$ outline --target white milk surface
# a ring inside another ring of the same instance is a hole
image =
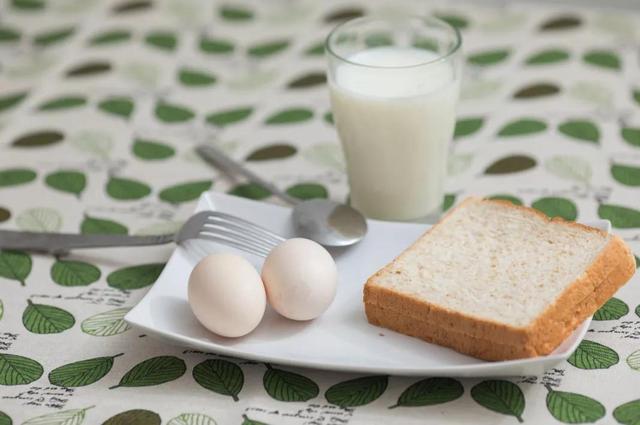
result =
[[[371,218],[394,220],[408,220],[421,218],[436,213],[442,203],[448,144],[451,139],[455,122],[455,108],[459,85],[454,76],[453,64],[446,62],[434,62],[428,65],[422,65],[437,58],[434,53],[416,48],[380,47],[359,52],[347,58],[351,62],[338,65],[330,85],[333,112],[339,135],[344,147],[347,161],[352,205]]]

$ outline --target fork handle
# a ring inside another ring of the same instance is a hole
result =
[[[87,248],[116,247],[123,247],[153,245],[159,245],[168,243],[174,241],[174,234],[169,234],[149,236],[138,236],[103,234],[84,235],[80,234],[57,233],[43,232],[26,232],[18,231],[0,230],[0,249],[12,249],[25,250],[50,253],[55,254],[67,253],[70,249]]]

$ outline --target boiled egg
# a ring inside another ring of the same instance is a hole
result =
[[[259,274],[252,264],[242,257],[237,255],[226,253],[209,255],[200,261],[193,270],[189,278],[188,289],[188,301],[195,316],[203,326],[216,334],[227,337],[239,337],[247,334],[257,327],[263,317],[266,306],[266,298],[265,289]]]
[[[261,272],[262,278],[270,305],[280,314],[290,319],[303,321],[313,319],[321,315],[329,306],[335,297],[337,282],[337,268],[333,259],[326,249],[317,243],[308,239],[300,238],[293,238],[282,243],[272,250],[266,259]]]

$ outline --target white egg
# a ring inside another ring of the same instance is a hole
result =
[[[238,337],[247,334],[257,327],[263,317],[266,306],[266,294],[260,276],[252,264],[242,257],[234,254],[214,254],[206,257],[199,262],[193,270],[189,278],[188,291],[188,300],[194,314],[203,326],[216,334],[227,337]]]
[[[266,259],[261,274],[270,304],[277,312],[286,317],[295,320],[309,320],[320,316],[329,306],[335,297],[337,282],[337,267],[332,257],[322,246],[311,240],[300,238],[294,238],[286,241],[274,248]]]

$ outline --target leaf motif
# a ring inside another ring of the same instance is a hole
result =
[[[193,378],[199,385],[211,391],[224,395],[231,396],[234,401],[239,401],[238,395],[244,385],[244,375],[241,368],[234,363],[220,359],[207,359],[194,367],[193,372]]]
[[[443,203],[443,212],[445,212],[449,210],[455,203],[456,199],[456,195],[454,194],[447,194],[444,196]]]
[[[86,187],[86,178],[85,174],[79,171],[69,170],[61,170],[59,171],[48,174],[45,179],[45,183],[50,187],[57,190],[73,194],[79,197]]]
[[[621,135],[623,139],[629,144],[633,146],[640,147],[640,128],[632,128],[629,127],[621,129]]]
[[[27,96],[29,92],[23,91],[25,92],[14,92],[6,95],[0,96],[0,112],[13,108],[19,105]],[[1,40],[1,34],[0,36],[0,42]]]
[[[74,33],[75,29],[72,27],[65,27],[36,34],[33,39],[33,43],[38,46],[42,47],[46,47],[50,45],[58,43],[70,37]]]
[[[73,67],[66,71],[66,77],[87,77],[99,75],[107,72],[111,71],[112,68],[110,63],[103,61],[95,61],[91,62],[87,62]]]
[[[631,186],[640,186],[640,167],[629,166],[614,164],[612,164],[611,169],[611,173],[614,179],[620,183],[624,185]]]
[[[156,117],[163,122],[168,123],[176,123],[188,121],[194,118],[195,115],[193,111],[185,107],[171,104],[164,102],[159,102],[156,106],[155,111]]]
[[[124,96],[120,96],[116,97],[111,97],[101,101],[97,105],[99,109],[107,113],[127,119],[130,117],[134,110],[135,106],[132,98]]]
[[[5,413],[1,411],[0,412],[0,425],[12,425],[13,423],[12,419]]]
[[[291,186],[286,189],[286,193],[291,196],[298,199],[304,200],[320,198],[320,199],[324,199],[328,198],[328,192],[326,188],[322,185],[315,183],[302,183]]]
[[[15,42],[19,41],[21,37],[21,33],[17,30],[9,27],[4,26],[0,26],[0,43]]]
[[[82,409],[75,409],[60,411],[39,416],[30,419],[22,423],[22,425],[80,425],[84,422],[86,411],[92,408],[94,406]]]
[[[259,200],[267,198],[271,196],[271,192],[259,185],[254,183],[238,184],[232,189],[228,193],[233,195],[242,197],[250,199]]]
[[[531,65],[544,65],[549,64],[556,63],[568,60],[570,56],[569,53],[564,50],[560,49],[546,49],[538,52],[530,56],[526,60],[526,64]]]
[[[470,25],[467,19],[459,15],[449,14],[436,14],[436,18],[437,17],[446,22],[452,26],[460,30],[467,28]]]
[[[593,50],[588,52],[583,55],[583,60],[587,63],[595,66],[617,70],[621,68],[621,62],[619,56],[614,52],[603,50]]]
[[[344,21],[353,19],[364,16],[364,10],[360,8],[354,7],[347,7],[349,8],[344,8],[333,11],[324,17],[324,21],[327,23],[336,23]]]
[[[514,155],[501,158],[493,163],[485,169],[484,173],[491,175],[498,175],[524,171],[530,169],[536,166],[536,162],[532,157],[521,155]]]
[[[310,72],[294,79],[287,84],[287,88],[291,89],[295,89],[308,88],[318,86],[322,86],[326,85],[326,76],[324,72]]]
[[[133,0],[127,1],[122,2],[117,5],[112,9],[114,13],[119,14],[134,12],[143,10],[151,8],[153,4],[150,0]]]
[[[556,155],[545,161],[545,169],[559,177],[586,183],[590,181],[592,174],[591,166],[589,162],[579,157],[564,155]]]
[[[53,99],[39,105],[38,108],[41,111],[50,111],[55,110],[68,109],[82,106],[86,105],[87,101],[85,97],[81,96],[72,96],[65,96]]]
[[[263,377],[263,385],[268,394],[274,399],[285,402],[294,402],[307,401],[316,397],[319,392],[319,387],[314,381],[302,375],[268,366],[267,370]]]
[[[614,228],[619,228],[623,229],[640,227],[640,211],[635,209],[616,205],[606,204],[601,204],[598,208],[598,214],[600,218],[610,220]]]
[[[221,18],[228,21],[237,22],[242,22],[251,20],[254,16],[252,11],[248,8],[232,5],[223,5],[219,8],[218,12]]]
[[[640,89],[635,89],[637,90],[633,90],[632,93],[633,100],[634,100],[636,104],[640,105]]]
[[[27,253],[19,251],[5,250],[0,250],[0,277],[3,277],[7,279],[16,280],[20,282],[23,287],[25,285],[25,281],[31,272],[32,268],[32,259]]]
[[[571,120],[563,123],[558,126],[559,131],[564,134],[575,139],[596,143],[599,143],[600,133],[598,127],[593,122],[585,120]]]
[[[227,40],[218,38],[202,37],[199,43],[199,47],[202,52],[210,54],[225,54],[230,53],[234,51],[235,47],[233,43]]]
[[[16,139],[12,143],[13,147],[28,148],[48,146],[56,144],[60,142],[64,139],[64,135],[60,132],[56,131],[42,130],[44,131],[39,131],[28,133]]]
[[[167,144],[162,143],[155,141],[140,139],[135,139],[132,150],[135,156],[141,159],[153,161],[154,160],[163,160],[172,157],[175,153],[175,149]]]
[[[542,132],[547,129],[547,123],[534,119],[527,118],[523,118],[508,123],[498,132],[498,136],[516,136],[527,135]]]
[[[0,302],[0,321],[4,315],[4,305],[1,299]]]
[[[629,312],[629,308],[627,304],[623,301],[617,298],[613,297],[608,300],[599,310],[597,310],[593,317],[594,320],[602,321],[607,320],[617,320],[623,317]]]
[[[459,119],[456,123],[454,133],[454,139],[471,135],[475,133],[481,129],[484,123],[484,118],[480,117],[474,117],[472,118]]]
[[[242,415],[243,421],[241,425],[269,425],[263,422],[251,419],[244,414]]]
[[[41,364],[36,361],[26,357],[7,353],[0,353],[0,385],[12,386],[13,385],[23,385],[28,384],[37,380],[43,375],[43,368]]]
[[[553,30],[560,30],[573,29],[580,26],[583,23],[579,17],[572,15],[560,15],[549,20],[545,22],[541,25],[540,29],[544,31]]]
[[[89,44],[93,46],[97,46],[118,43],[127,41],[131,39],[131,34],[129,30],[123,29],[115,29],[99,33],[95,35],[89,40]]]
[[[109,388],[112,389],[120,387],[137,387],[158,385],[175,380],[182,376],[186,370],[185,362],[181,359],[173,356],[158,356],[146,360],[136,365],[125,374],[121,379],[118,385]]]
[[[0,170],[0,188],[5,187],[19,185],[28,183],[36,179],[36,172],[29,169],[23,168],[13,168],[9,169]]]
[[[297,123],[309,120],[313,117],[313,112],[306,108],[289,108],[275,113],[268,117],[265,122],[272,125],[286,124]]]
[[[202,71],[189,68],[181,68],[178,72],[178,79],[183,85],[192,87],[196,87],[212,85],[217,81],[216,77],[209,73]]]
[[[514,196],[506,194],[497,194],[495,195],[489,196],[488,199],[497,200],[502,200],[510,202],[514,204],[515,205],[523,205],[523,202],[518,198]]]
[[[159,194],[160,199],[166,202],[174,204],[191,201],[196,199],[204,192],[210,189],[213,183],[211,180],[202,180],[200,181],[196,181],[184,183],[168,187],[162,190]]]
[[[260,161],[278,159],[282,159],[287,158],[296,154],[297,150],[294,146],[286,144],[274,144],[257,149],[247,156],[246,161]]]
[[[22,320],[24,327],[32,333],[43,334],[47,334],[60,333],[71,328],[75,323],[75,318],[67,311],[57,307],[43,304],[35,304],[27,299],[28,305],[22,314]]]
[[[163,50],[168,51],[172,51],[176,49],[177,43],[177,37],[174,33],[167,31],[153,31],[146,35],[145,40],[146,44],[157,48]]]
[[[205,118],[206,122],[217,126],[222,127],[242,121],[249,117],[253,111],[253,107],[239,107],[241,108],[236,108],[224,110],[209,114]]]
[[[109,286],[122,290],[128,290],[139,289],[151,285],[157,280],[165,266],[165,263],[148,263],[150,264],[145,264],[127,267],[116,270],[110,273],[107,277],[107,282]]]
[[[328,389],[325,393],[325,397],[329,403],[337,405],[341,407],[353,407],[365,405],[371,403],[382,395],[386,389],[388,384],[388,376],[366,376],[345,381],[335,384]]]
[[[62,227],[62,216],[54,209],[41,207],[43,208],[33,208],[25,210],[16,217],[16,224],[20,230],[38,232],[56,232]]]
[[[503,414],[514,416],[519,422],[523,422],[522,415],[525,408],[525,398],[520,388],[511,382],[503,380],[485,380],[471,388],[471,397],[480,405],[490,410]]]
[[[555,391],[550,389],[546,398],[546,404],[549,411],[554,418],[561,422],[570,424],[581,423],[593,423],[604,417],[606,410],[604,406],[596,400],[580,394],[568,392]]]
[[[427,378],[419,381],[413,384],[404,391],[400,396],[396,404],[390,407],[390,409],[398,407],[405,407],[428,406],[440,404],[455,400],[461,397],[464,393],[464,389],[461,383],[457,380],[449,378]]]
[[[627,363],[630,368],[637,371],[640,371],[640,350],[636,350],[629,355],[626,360]]]
[[[532,203],[532,207],[544,213],[550,218],[557,217],[561,217],[566,220],[573,221],[577,218],[578,211],[574,202],[568,199],[557,197],[545,197],[537,200]]]
[[[289,45],[289,40],[275,40],[273,41],[265,42],[254,45],[248,48],[247,52],[249,56],[257,58],[262,58],[274,55],[286,49]]]
[[[81,330],[85,333],[94,336],[104,337],[116,335],[127,331],[131,327],[124,321],[124,317],[131,308],[119,308],[94,315],[84,320],[81,324]]]
[[[125,411],[111,417],[105,421],[102,425],[161,425],[161,417],[156,413],[148,410],[140,409],[134,409],[132,410]]]
[[[209,416],[203,414],[195,413],[184,413],[171,419],[166,425],[217,425],[215,420]]]
[[[640,421],[640,398],[623,404],[616,407],[613,412],[613,415],[617,422],[624,425],[637,425]]]
[[[106,191],[111,198],[119,200],[135,200],[143,198],[151,193],[151,188],[146,184],[135,180],[115,177],[111,177],[106,186]]]
[[[467,59],[469,63],[476,65],[483,66],[493,65],[502,62],[508,58],[510,54],[510,50],[506,49],[498,49],[494,50],[482,52],[471,55]]]
[[[45,7],[45,2],[42,0],[11,0],[11,6],[16,9],[19,9],[25,11],[30,11],[42,9]]]
[[[606,369],[618,363],[619,361],[619,356],[614,350],[604,345],[588,340],[583,340],[567,360],[571,364],[576,367],[582,369]]]
[[[513,97],[517,99],[522,99],[535,98],[549,96],[554,95],[560,92],[560,89],[557,85],[548,83],[539,83],[526,86],[520,89],[514,93]]]
[[[127,227],[117,222],[111,220],[96,218],[88,216],[85,216],[81,224],[81,228],[80,230],[82,234],[127,234],[128,231]]]
[[[93,358],[74,362],[59,367],[54,369],[49,373],[48,377],[51,384],[67,388],[86,386],[96,382],[108,374],[112,367],[115,358],[124,354],[123,353],[113,356]]]
[[[85,286],[98,281],[101,275],[101,272],[99,268],[87,262],[71,260],[62,260],[58,259],[51,267],[50,274],[53,281],[62,286]]]
[[[323,55],[325,51],[324,44],[325,43],[321,41],[313,44],[306,48],[303,53],[308,56],[316,56]]]
[[[11,215],[11,213],[8,209],[1,207],[0,208],[0,223],[1,223],[10,219]]]

